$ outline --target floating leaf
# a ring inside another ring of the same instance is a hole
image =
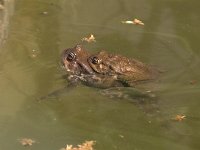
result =
[[[76,146],[78,147],[74,147],[71,145],[67,145],[66,148],[62,148],[61,150],[94,150],[93,147],[93,146],[95,143],[95,141],[86,141],[80,145]]]
[[[140,25],[144,25],[144,24],[141,20],[137,19],[132,20],[134,21],[126,20],[128,21],[121,21],[122,23],[129,24]]]
[[[19,142],[24,146],[32,146],[34,142],[35,143],[36,142],[32,139],[26,138],[22,138],[24,139],[20,139]]]
[[[172,117],[173,120],[178,121],[182,121],[187,117],[184,115],[176,115],[173,119]]]
[[[89,34],[91,35],[88,37],[86,37],[82,38],[82,41],[85,41],[89,43],[92,42],[96,42],[95,38],[93,34]]]

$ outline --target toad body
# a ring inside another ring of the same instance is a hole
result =
[[[91,54],[80,45],[76,45],[74,48],[70,48],[65,50],[62,54],[62,63],[69,76],[68,80],[77,80],[81,81],[85,84],[92,86],[101,88],[118,87],[133,87],[140,82],[149,80],[154,79],[157,75],[156,69],[149,66],[135,59],[131,58],[123,57],[125,56],[111,54],[105,51],[101,51],[95,54]]]

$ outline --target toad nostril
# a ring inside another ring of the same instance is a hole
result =
[[[76,49],[77,51],[81,51],[81,45],[76,45]]]

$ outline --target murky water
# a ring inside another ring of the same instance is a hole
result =
[[[200,129],[200,114],[199,110],[200,100],[200,72],[199,68],[200,62],[199,44],[200,34],[199,26],[200,22],[200,12],[199,8],[200,2],[193,0],[170,0],[166,1],[152,0],[117,0],[104,1],[78,0],[18,0],[15,4],[14,15],[10,18],[9,37],[0,52],[0,127],[1,131],[0,138],[0,149],[23,149],[18,140],[25,137],[34,139],[36,143],[30,148],[37,150],[57,150],[69,143],[76,145],[86,140],[96,140],[96,150],[122,150],[173,149],[192,150],[199,149]],[[65,48],[71,47],[80,42],[82,38],[91,33],[95,34],[97,42],[85,45],[92,53],[102,49],[127,56],[137,58],[147,63],[152,64],[164,71],[160,79],[147,88],[157,94],[157,102],[158,112],[148,113],[136,105],[125,100],[112,100],[99,94],[97,89],[82,86],[60,95],[56,98],[46,100],[39,103],[38,98],[66,85],[66,81],[62,78],[63,74],[59,66],[60,52]],[[122,24],[121,20],[130,20],[134,18],[142,19],[146,26],[138,26]],[[178,114],[182,114],[186,116],[185,120],[178,122],[171,119]]]

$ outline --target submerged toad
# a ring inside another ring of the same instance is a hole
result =
[[[64,66],[69,76],[69,80],[76,80],[82,81],[86,84],[92,86],[103,88],[114,87],[126,87],[135,86],[136,82],[143,81],[153,79],[155,78],[156,70],[151,67],[139,61],[134,59],[130,59],[123,56],[110,54],[104,51],[102,51],[96,54],[92,55],[87,52],[81,45],[77,45],[73,48],[70,48],[63,51],[62,55],[62,63]]]
[[[134,103],[146,112],[148,113],[152,111],[158,112],[157,105],[155,105],[155,95],[150,92],[137,87],[138,88],[134,88],[137,82],[149,80],[154,79],[157,72],[155,69],[139,61],[134,59],[130,59],[123,56],[110,54],[104,51],[102,51],[96,54],[92,55],[80,45],[76,45],[75,47],[66,49],[62,53],[61,58],[61,62],[67,73],[68,81],[68,85],[61,89],[55,91],[45,96],[39,98],[38,101],[41,101],[47,99],[54,98],[63,93],[64,93],[73,87],[78,83],[82,83],[91,87],[104,88],[103,90],[100,90],[100,93],[105,96],[116,99],[124,99]]]
[[[80,45],[76,45],[75,47],[66,49],[62,52],[61,57],[61,62],[67,73],[68,83],[67,87],[74,87],[77,83],[81,82],[86,85],[99,88],[104,88],[102,94],[109,96],[109,97],[126,98],[130,97],[130,99],[139,98],[137,97],[142,97],[142,100],[145,96],[149,97],[153,97],[147,93],[134,88],[138,82],[150,80],[155,78],[158,73],[159,72],[155,69],[135,59],[130,59],[126,57],[120,55],[116,55],[110,54],[104,51],[100,51],[99,53],[95,54],[91,54]],[[60,89],[40,98],[39,100],[43,100],[52,97],[54,97],[63,91],[65,91],[66,86],[64,89]],[[131,87],[129,88],[122,88],[124,87]]]

